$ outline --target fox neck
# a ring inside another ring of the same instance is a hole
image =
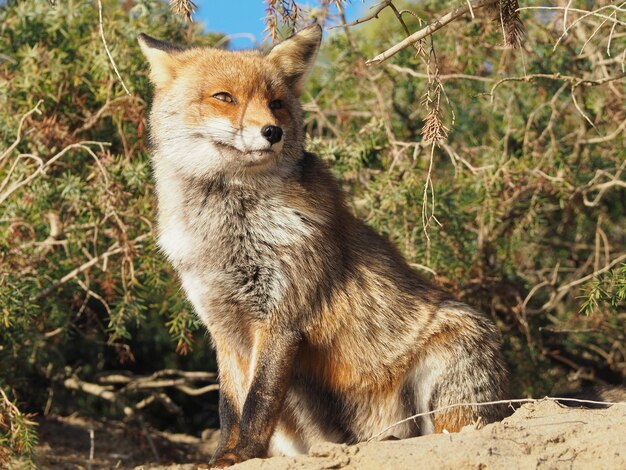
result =
[[[297,174],[300,163],[305,153],[302,147],[296,150],[287,147],[271,161],[265,165],[245,167],[241,166],[235,167],[230,166],[212,170],[191,172],[181,168],[170,160],[164,157],[163,152],[156,151],[152,161],[159,200],[161,204],[161,196],[177,187],[200,186],[215,180],[220,180],[224,185],[236,187],[242,186],[261,191],[265,188],[271,188],[275,184],[286,179],[291,179]]]
[[[209,196],[226,199],[235,197],[239,194],[255,194],[258,198],[271,197],[284,188],[285,181],[297,178],[299,161],[303,158],[303,152],[299,159],[284,159],[270,171],[258,171],[216,172],[202,176],[190,176],[178,170],[164,159],[154,161],[154,167],[158,205],[159,244],[166,253],[175,267],[180,268],[189,258],[193,258],[193,248],[197,242],[187,239],[190,229],[195,225],[197,217],[206,217],[208,212],[202,209],[209,203]],[[207,228],[211,226],[211,221],[205,220]]]

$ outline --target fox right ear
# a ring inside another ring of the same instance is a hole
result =
[[[177,53],[182,52],[182,49],[174,45],[153,38],[141,32],[138,36],[138,41],[142,52],[148,61],[151,69],[150,78],[154,85],[158,88],[163,87],[174,79],[176,74],[176,67],[178,63],[176,56]]]
[[[304,87],[304,82],[308,73],[314,64],[320,45],[322,37],[322,28],[317,24],[313,24],[297,33],[275,46],[269,53],[267,58],[279,68],[290,83],[297,95],[300,95]]]

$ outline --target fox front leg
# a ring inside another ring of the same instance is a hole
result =
[[[241,369],[245,364],[245,359],[231,348],[225,339],[214,335],[213,339],[218,362],[220,390],[219,395],[220,439],[215,455],[222,455],[226,449],[234,448],[238,441],[241,416],[242,404],[245,397],[246,383],[245,372]]]
[[[220,397],[220,419],[230,424],[227,434],[222,437],[220,445],[211,462],[211,468],[224,468],[249,459],[267,456],[270,439],[276,426],[289,385],[293,364],[300,342],[300,335],[295,332],[287,332],[279,326],[273,325],[258,332],[255,339],[250,376],[250,384],[240,418],[236,424],[232,421],[235,414],[227,399],[224,400],[224,408]]]

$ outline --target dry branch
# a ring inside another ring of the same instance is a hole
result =
[[[462,79],[478,81],[485,82],[492,82],[495,80],[493,78],[476,75],[458,73],[452,74],[441,74],[437,76],[441,80],[449,80]],[[429,78],[428,74],[417,72],[415,70],[405,67],[399,66],[395,64],[388,64],[387,67],[397,72],[409,75],[416,78]]]
[[[602,274],[606,273],[615,266],[626,261],[626,253],[622,253],[604,266],[587,275],[581,277],[555,288],[556,282],[556,276],[558,272],[558,265],[555,269],[551,281],[543,281],[532,288],[523,302],[522,307],[523,311],[534,314],[545,312],[553,308],[575,287],[591,280]],[[538,309],[528,309],[527,306],[534,295],[542,288],[548,286],[552,286],[552,291],[548,300]]]
[[[570,83],[573,87],[586,86],[596,86],[625,78],[626,78],[626,74],[595,80],[563,75],[559,73],[553,74],[533,74],[516,77],[508,77],[501,79],[493,85],[489,93],[493,97],[494,92],[501,84],[508,82],[530,82],[537,79],[543,79],[561,81]]]
[[[621,123],[614,131],[607,135],[602,137],[598,137],[587,139],[582,140],[580,144],[595,144],[607,142],[616,139],[622,133],[626,130],[626,119],[621,121]]]
[[[20,144],[22,137],[22,132],[25,121],[34,113],[41,114],[39,107],[43,102],[43,100],[39,100],[35,106],[21,117],[18,127],[15,140],[13,142],[7,149],[0,154],[0,170],[4,164],[5,158]]]
[[[98,0],[99,26],[101,38],[107,55],[112,66],[121,84],[127,95],[131,94],[125,84],[118,70],[114,60],[108,47],[104,33],[103,17],[102,12],[102,1]]]
[[[371,6],[374,10],[369,14],[361,18],[349,23],[332,26],[327,29],[331,30],[337,28],[351,27],[362,24],[378,17],[379,14],[386,8],[390,6],[392,2],[389,0],[384,0],[377,6]]]
[[[97,157],[88,146],[97,146],[102,147],[110,145],[110,143],[93,141],[83,141],[74,144],[70,144],[46,161],[44,162],[39,156],[30,154],[21,154],[17,157],[0,186],[0,191],[3,191],[10,181],[10,179],[18,164],[23,159],[30,159],[35,161],[38,166],[36,170],[28,176],[12,184],[4,192],[0,193],[0,205],[15,192],[28,184],[39,175],[44,174],[47,169],[58,160],[71,150],[78,149],[84,150],[92,156],[103,173],[106,183],[107,181],[106,172],[100,163]]]
[[[399,43],[386,50],[372,59],[367,61],[365,65],[372,65],[379,64],[406,48],[431,35],[451,22],[469,12],[471,6],[472,11],[492,5],[499,0],[478,0],[457,8],[454,10],[442,16],[424,28],[412,34]]]
[[[136,391],[170,387],[175,388],[189,395],[194,396],[201,395],[210,392],[219,390],[219,386],[216,382],[217,378],[217,374],[208,372],[196,371],[189,372],[171,369],[166,369],[154,373],[148,376],[136,376],[128,374],[124,374],[116,372],[102,375],[98,378],[98,383],[106,385],[115,385],[122,386],[119,393],[126,393]],[[196,382],[212,382],[211,384],[199,387],[191,386]]]
[[[567,11],[582,13],[584,17],[580,17],[565,29],[564,33],[568,32],[579,21],[590,16],[593,16],[611,21],[620,25],[626,26],[626,22],[619,20],[616,18],[599,13],[600,11],[608,9],[621,12],[626,12],[626,8],[621,8],[614,5],[607,5],[592,11],[572,8],[568,8]],[[553,6],[555,7],[547,6],[530,6],[526,7],[520,7],[519,10],[565,10],[567,7]]]
[[[575,93],[577,89],[582,86],[588,87],[601,85],[625,78],[626,74],[595,80],[562,75],[559,73],[554,74],[533,74],[520,77],[508,77],[501,79],[493,85],[489,94],[493,103],[495,89],[504,83],[509,82],[530,82],[537,79],[544,79],[562,81],[570,84],[570,95],[573,103],[576,109],[579,113],[591,127],[596,128],[595,124],[591,120],[585,113],[580,106],[576,98]]]
[[[71,390],[78,390],[98,397],[111,402],[117,402],[119,397],[113,392],[111,387],[106,387],[82,381],[75,377],[71,377],[66,379],[65,379],[63,383],[65,387]],[[129,415],[133,413],[129,407],[122,407],[125,414]]]
[[[76,390],[93,395],[113,403],[121,409],[127,417],[134,416],[140,410],[155,402],[162,403],[173,415],[182,413],[180,407],[173,402],[171,398],[159,389],[174,388],[190,396],[197,396],[219,390],[219,384],[215,383],[217,379],[217,374],[199,371],[189,372],[167,369],[147,376],[137,376],[116,372],[101,375],[98,379],[98,383],[84,381],[75,376],[70,377],[62,381],[65,387],[72,390]],[[139,401],[131,399],[139,393],[149,395]],[[213,382],[207,385],[197,386],[195,382]],[[137,403],[131,404],[134,400]]]
[[[144,234],[137,237],[130,242],[129,246],[120,246],[118,242],[114,243],[108,250],[101,254],[92,258],[88,261],[77,267],[53,283],[52,285],[38,293],[32,300],[39,300],[51,294],[56,289],[67,282],[73,279],[81,273],[86,271],[101,261],[106,261],[111,256],[124,252],[131,246],[133,246],[143,241],[148,238],[151,234]]]

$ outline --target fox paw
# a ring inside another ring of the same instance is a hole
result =
[[[210,469],[219,468],[224,468],[229,467],[238,463],[242,462],[242,458],[236,454],[231,452],[228,452],[210,463]]]

